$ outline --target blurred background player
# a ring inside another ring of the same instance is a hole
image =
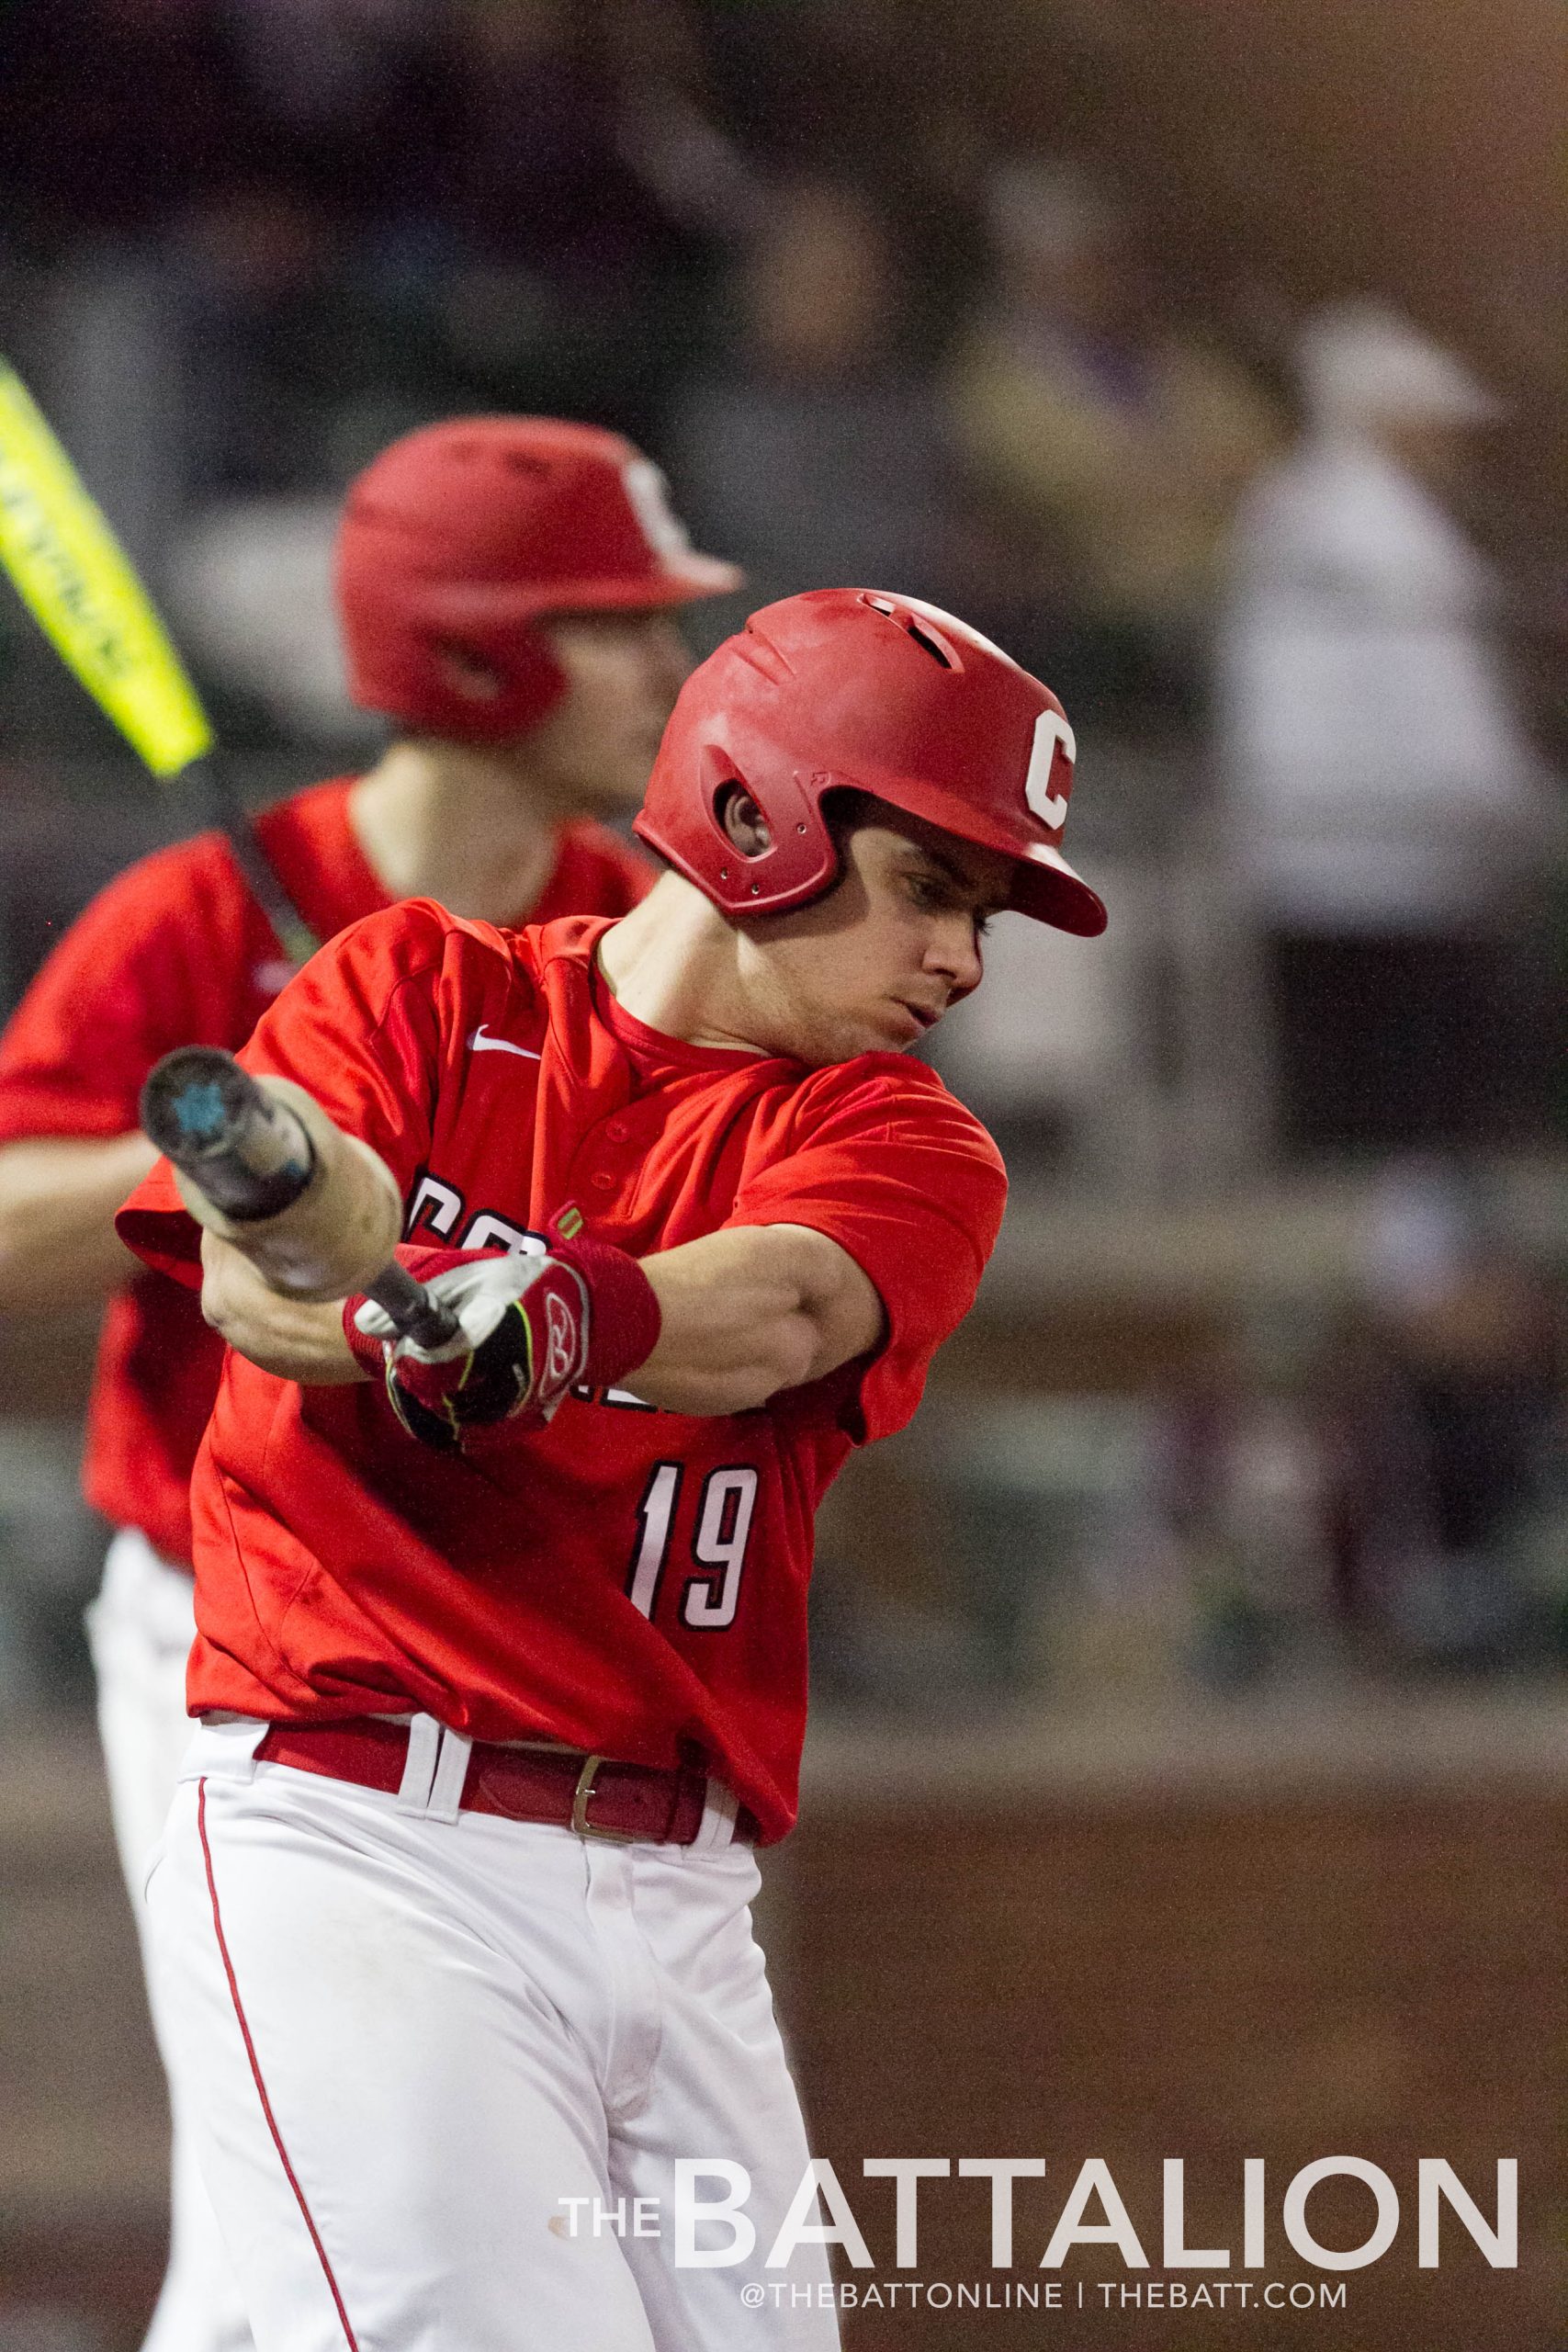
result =
[[[673,613],[682,603],[735,587],[738,571],[692,551],[655,468],[615,433],[547,418],[476,417],[434,424],[395,442],[351,486],[337,542],[336,593],[354,699],[391,720],[393,740],[367,775],[321,784],[265,811],[251,836],[286,899],[318,941],[400,897],[433,897],[460,915],[511,922],[627,911],[652,880],[648,866],[601,820],[634,810],[689,660]],[[194,1631],[187,1488],[223,1351],[186,1292],[138,1268],[112,1234],[111,1213],[153,1157],[136,1129],[139,1089],[153,1061],[178,1042],[241,1046],[293,967],[223,833],[212,831],[142,860],[99,895],[46,961],[0,1043],[0,1258],[13,1306],[60,1308],[109,1294],[85,1456],[87,1498],[118,1527],[88,1623],[117,1838],[135,1905],[186,1737],[185,1667]],[[248,2343],[211,2219],[175,2131],[171,2256],[148,2352],[209,2352]]]
[[[1134,221],[1093,176],[1064,164],[1021,157],[994,173],[986,207],[995,275],[950,363],[953,437],[987,503],[1017,578],[1012,595],[1045,654],[1077,721],[1158,730],[1195,720],[1203,707],[1211,613],[1222,571],[1227,526],[1240,491],[1276,445],[1279,425],[1267,400],[1238,361],[1158,311]]]
[[[1482,437],[1503,422],[1503,405],[1460,358],[1388,306],[1361,300],[1325,306],[1301,330],[1296,356],[1304,417],[1297,446],[1254,481],[1237,515],[1220,653],[1216,744],[1250,915],[1267,956],[1281,1130],[1293,1150],[1476,1148],[1539,1133],[1556,1036],[1540,920],[1562,820],[1551,776],[1527,727],[1506,650],[1504,585],[1465,524],[1465,493]]]

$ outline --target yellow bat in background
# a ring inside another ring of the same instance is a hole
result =
[[[22,600],[79,681],[156,776],[169,778],[202,761],[205,792],[243,875],[290,962],[303,963],[320,944],[274,871],[242,805],[210,757],[216,743],[207,715],[148,594],[105,516],[17,373],[0,357],[0,560]]]
[[[98,507],[15,370],[0,359],[0,557],[20,596],[73,673],[157,776],[171,776],[214,749],[213,733],[198,698],[141,582]]]

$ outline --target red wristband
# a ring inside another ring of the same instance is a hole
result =
[[[574,1270],[584,1283],[588,1295],[588,1341],[581,1377],[586,1385],[612,1387],[648,1359],[659,1339],[662,1317],[656,1295],[637,1261],[615,1246],[579,1237],[570,1240],[553,1238],[548,1254]],[[395,1252],[399,1262],[423,1283],[479,1256],[501,1254],[405,1243]],[[359,1330],[354,1318],[364,1299],[362,1295],[345,1299],[343,1317],[345,1339],[356,1363],[375,1380],[383,1378],[386,1343]]]
[[[656,1295],[638,1261],[615,1246],[581,1237],[570,1240],[553,1240],[549,1254],[573,1268],[584,1281],[589,1295],[588,1342],[581,1376],[586,1385],[612,1387],[647,1361],[657,1344],[661,1328],[661,1313]]]

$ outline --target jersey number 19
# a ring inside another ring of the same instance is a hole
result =
[[[735,1622],[758,1484],[758,1471],[749,1464],[713,1469],[704,1484],[690,1550],[694,1571],[684,1582],[679,1604],[679,1622],[694,1630],[722,1630]],[[662,1461],[652,1466],[638,1509],[639,1532],[629,1568],[626,1589],[634,1607],[649,1619],[654,1616],[668,1562],[673,1521],[684,1476],[684,1464]]]

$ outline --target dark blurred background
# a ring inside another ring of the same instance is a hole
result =
[[[1412,2208],[1416,2154],[1449,2154],[1488,2211],[1496,2157],[1521,2160],[1521,2267],[1494,2274],[1468,2245],[1421,2273],[1407,2233],[1337,2318],[1084,2316],[1079,2335],[1151,2352],[1216,2342],[1561,2352],[1563,2326],[1561,2064],[1568,1647],[1568,1098],[1562,1054],[1568,931],[1568,406],[1559,138],[1568,76],[1555,0],[8,0],[0,10],[0,348],[19,367],[154,587],[254,800],[367,760],[378,739],[344,698],[326,590],[333,514],[346,479],[396,433],[462,408],[559,412],[626,429],[661,460],[699,542],[747,565],[747,596],[698,613],[705,648],[768,597],[840,581],[919,593],[979,623],[1058,689],[1078,736],[1071,854],[1113,910],[1103,945],[999,923],[987,989],[948,1024],[940,1066],[1004,1144],[1013,1204],[978,1310],[945,1352],[915,1429],[846,1474],[822,1528],[806,1821],[770,1876],[775,1971],[816,2128],[887,2265],[892,2193],[859,2178],[866,2154],[1046,2154],[1056,2194],[1020,2188],[1021,2244],[1044,2238],[1079,2161],[1102,2154],[1156,2244],[1161,2154],[1187,2155],[1197,2245],[1235,2210],[1243,2153],[1279,2175],[1342,2147],[1384,2164]],[[103,1798],[79,1620],[102,1546],[73,1483],[92,1326],[0,1320],[0,2348],[107,2352],[135,2346],[161,2264],[164,2118]],[[201,819],[142,775],[8,599],[0,605],[0,1008],[111,873]],[[1039,2321],[906,2312],[850,2326],[865,2349],[1037,2343]],[[929,2278],[984,2272],[985,2201],[955,2188],[920,2263]]]

